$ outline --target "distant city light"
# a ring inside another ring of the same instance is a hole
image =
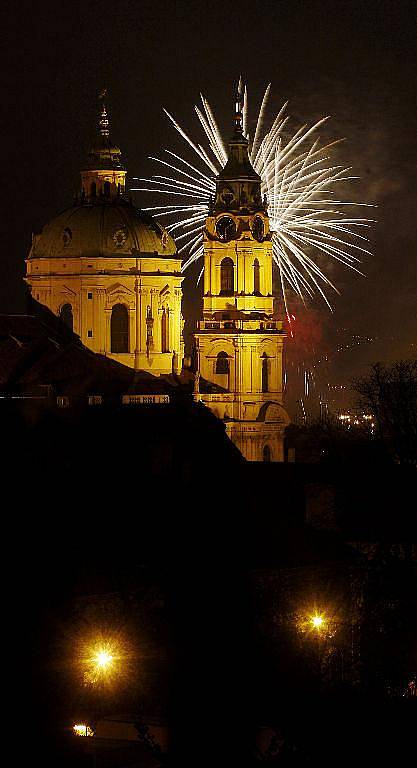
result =
[[[371,414],[360,413],[347,411],[345,412],[339,413],[338,418],[342,423],[348,430],[352,425],[365,427],[370,430],[370,432],[373,436],[375,427],[374,416]]]

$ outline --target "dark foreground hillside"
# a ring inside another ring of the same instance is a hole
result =
[[[390,464],[365,466],[362,460],[274,465],[245,463],[226,437],[223,426],[202,406],[193,402],[190,383],[171,377],[157,383],[169,401],[122,404],[122,394],[157,394],[153,380],[121,370],[108,376],[108,361],[86,360],[83,350],[63,343],[61,351],[41,332],[38,342],[3,340],[17,347],[13,370],[3,368],[3,396],[0,402],[3,529],[4,672],[12,672],[7,706],[31,756],[44,764],[114,768],[167,765],[335,765],[373,765],[386,757],[396,764],[408,764],[414,754],[413,727],[416,715],[417,561],[414,469]],[[120,649],[118,673],[109,685],[86,683],[81,671],[81,648],[94,637],[109,639]],[[58,395],[56,379],[45,396],[39,377],[55,372],[54,354],[68,356],[71,387]],[[90,723],[94,735],[86,738],[72,734],[75,722]],[[101,404],[87,400],[106,381],[108,388]],[[324,616],[321,631],[314,630],[313,616]]]

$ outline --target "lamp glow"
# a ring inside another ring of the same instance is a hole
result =
[[[107,668],[112,664],[113,660],[113,655],[105,650],[101,650],[97,652],[94,660],[97,666],[102,669]]]
[[[323,616],[319,615],[320,614],[316,614],[311,617],[310,622],[313,628],[317,631],[319,631],[323,629],[325,621],[324,620]]]
[[[84,677],[85,684],[93,685],[102,684],[107,685],[114,682],[116,676],[120,675],[121,669],[120,663],[121,657],[120,643],[112,639],[110,640],[102,640],[91,645],[86,645],[85,655],[83,653]]]

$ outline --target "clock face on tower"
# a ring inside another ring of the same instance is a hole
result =
[[[234,220],[229,216],[223,216],[216,222],[216,233],[219,239],[223,242],[228,242],[236,237],[236,226]]]
[[[255,216],[252,223],[252,232],[253,236],[258,242],[262,242],[264,238],[264,224],[263,219],[259,216]]]

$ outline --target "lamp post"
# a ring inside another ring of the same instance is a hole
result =
[[[330,615],[323,610],[315,609],[305,613],[303,617],[298,616],[297,625],[299,630],[306,640],[313,643],[316,669],[318,677],[323,677],[323,661],[326,657],[326,671],[333,681],[338,679],[341,683],[345,683],[345,671],[344,634],[341,630],[349,624],[334,615]]]
[[[127,675],[127,667],[123,653],[126,649],[121,639],[116,637],[99,636],[95,638],[88,638],[82,641],[78,656],[77,665],[80,673],[85,699],[90,715],[88,723],[78,721],[73,727],[74,734],[78,736],[94,736],[94,728],[92,724],[98,717],[107,698],[107,694],[112,692],[123,681],[123,677]]]
[[[309,622],[311,630],[314,634],[316,653],[317,675],[320,681],[322,675],[323,649],[325,649],[325,642],[327,637],[328,627],[328,622],[323,614],[315,611],[309,618]]]
[[[323,661],[326,654],[330,647],[327,642],[332,639],[336,632],[336,624],[335,619],[328,614],[325,610],[320,607],[314,607],[313,609],[309,608],[298,614],[296,623],[299,632],[303,637],[312,654],[312,667],[318,680],[321,680],[323,671]]]

